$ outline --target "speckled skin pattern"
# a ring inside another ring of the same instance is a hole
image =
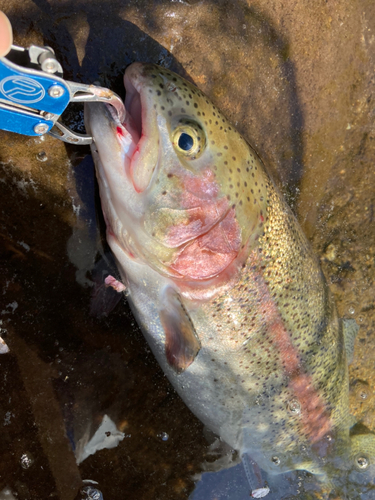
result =
[[[354,423],[349,413],[348,398],[348,365],[344,329],[317,260],[296,219],[268,175],[260,158],[204,94],[191,84],[168,70],[152,65],[135,63],[125,73],[127,121],[120,125],[103,105],[86,107],[86,123],[95,140],[92,150],[97,170],[108,241],[117,259],[134,312],[154,353],[166,374],[187,405],[206,425],[240,453],[247,453],[269,474],[302,468],[326,476],[334,475],[333,469],[349,470],[355,467],[355,457],[362,453],[371,463],[374,447],[373,435],[365,440],[361,437],[349,438],[350,428]],[[188,133],[197,140],[191,151],[185,151],[179,145],[180,133]],[[173,290],[178,300],[169,302],[165,289]],[[179,319],[186,315],[190,321],[181,321],[185,328],[178,329]],[[186,349],[183,361],[179,360],[181,343]],[[199,348],[188,345],[199,341]]]

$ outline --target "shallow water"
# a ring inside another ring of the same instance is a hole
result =
[[[0,455],[0,499],[8,487],[16,498],[75,498],[84,480],[97,481],[105,499],[227,499],[248,498],[247,484],[241,465],[215,474],[206,471],[193,492],[195,479],[205,470],[202,464],[214,461],[206,431],[177,396],[155,362],[123,299],[107,317],[90,317],[92,272],[96,260],[106,252],[93,169],[88,148],[67,146],[47,136],[44,140],[0,133],[1,267],[1,333],[11,352],[0,356]],[[374,142],[373,113],[375,9],[371,2],[307,4],[298,1],[288,6],[281,2],[234,2],[229,13],[226,2],[160,1],[24,1],[21,8],[17,2],[0,0],[0,7],[9,15],[14,27],[16,45],[43,44],[53,47],[68,79],[89,83],[97,80],[123,95],[122,76],[125,66],[136,60],[158,62],[190,78],[209,96],[260,153],[295,210],[320,259],[342,317],[354,317],[360,325],[351,374],[351,412],[365,425],[375,432],[374,366],[375,354],[375,315]],[[86,433],[95,431],[104,415],[110,416],[124,436],[117,448],[100,450],[77,466],[74,454]],[[282,498],[321,498],[316,478],[300,472],[278,479]],[[82,124],[82,108],[66,113],[65,122],[75,127]],[[361,489],[360,500],[375,499],[375,492]]]

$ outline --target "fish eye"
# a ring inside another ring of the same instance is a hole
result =
[[[181,133],[181,134],[178,140],[178,147],[183,150],[186,151],[187,151],[191,150],[194,144],[194,140],[192,136],[186,133]]]
[[[177,153],[187,159],[191,159],[192,160],[197,158],[201,155],[205,148],[206,142],[205,135],[203,130],[199,123],[186,119],[180,119],[172,134],[172,139],[173,145]]]

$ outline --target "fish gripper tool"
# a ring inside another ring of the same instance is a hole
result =
[[[27,48],[12,45],[10,52],[4,57],[0,58],[0,129],[29,136],[42,136],[47,133],[67,143],[84,145],[92,142],[91,136],[73,131],[61,122],[60,116],[71,102],[104,102],[114,107],[121,123],[125,118],[125,107],[120,97],[116,93],[106,88],[63,80],[63,70],[54,53],[50,47],[41,47],[33,45]]]

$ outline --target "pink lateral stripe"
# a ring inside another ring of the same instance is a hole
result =
[[[305,435],[314,444],[321,440],[331,429],[331,421],[324,402],[314,387],[312,377],[301,369],[301,361],[297,350],[292,343],[289,333],[285,327],[283,320],[275,302],[269,292],[268,288],[262,275],[258,274],[257,284],[262,288],[262,293],[264,301],[267,305],[265,316],[268,324],[268,335],[276,345],[279,351],[281,364],[285,372],[289,379],[289,387],[298,401],[301,407],[301,418]]]

